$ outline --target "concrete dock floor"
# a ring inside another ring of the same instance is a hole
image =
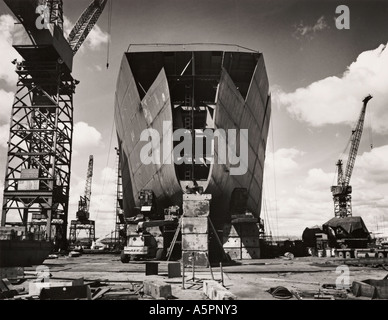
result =
[[[234,265],[224,266],[224,284],[227,289],[236,296],[238,300],[277,300],[267,290],[275,287],[282,286],[292,291],[299,293],[303,299],[314,299],[314,295],[322,291],[322,284],[335,284],[340,272],[337,268],[339,264],[335,259],[325,258],[305,257],[292,260],[285,260],[281,258],[264,260],[249,260],[236,262]],[[119,255],[106,254],[100,255],[83,255],[77,258],[64,256],[51,260],[46,260],[44,265],[49,268],[52,277],[52,281],[84,278],[85,283],[98,281],[110,287],[112,292],[119,291],[125,295],[134,283],[140,284],[146,279],[161,280],[171,285],[172,289],[173,299],[186,300],[207,300],[200,284],[193,285],[189,280],[193,277],[191,268],[187,268],[185,272],[186,280],[185,289],[182,288],[182,277],[168,279],[167,262],[160,262],[158,276],[145,276],[145,261],[137,261],[126,264],[121,263]],[[350,266],[349,271],[349,283],[371,279],[380,280],[387,276],[388,272],[381,267]],[[198,282],[211,279],[211,273],[209,268],[196,268],[194,275]],[[215,280],[221,280],[220,267],[213,267],[212,269]],[[28,293],[28,280],[22,284]],[[355,299],[354,295],[348,292],[347,299]],[[27,273],[32,274],[37,268],[29,268]],[[294,296],[291,300],[297,300]]]

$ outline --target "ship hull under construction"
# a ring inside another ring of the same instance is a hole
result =
[[[246,191],[246,210],[252,213],[256,218],[260,217],[265,154],[271,113],[271,104],[268,81],[263,54],[236,47],[222,47],[208,48],[189,46],[180,48],[168,47],[147,49],[137,48],[124,54],[117,83],[115,107],[115,117],[120,153],[122,175],[123,199],[122,207],[126,218],[136,216],[139,201],[140,190],[152,190],[156,198],[158,211],[173,205],[182,206],[182,194],[198,186],[207,194],[212,194],[211,216],[216,225],[221,225],[230,219],[232,194],[237,189]],[[228,152],[232,141],[236,142],[236,157],[242,149],[243,134],[247,141],[247,153],[240,154],[239,165],[246,168],[241,174],[232,174],[239,167],[229,157],[224,161],[225,157],[220,150],[220,139],[214,139],[213,148],[209,151],[204,145],[201,158],[196,156],[197,144],[193,142],[193,152],[189,158],[183,150],[180,155],[189,162],[177,164],[177,154],[166,146],[178,147],[179,141],[174,141],[174,132],[179,129],[187,130],[195,142],[208,129],[213,131],[222,130],[227,133],[236,130],[236,139],[227,138]],[[159,132],[157,150],[153,149],[151,157],[161,159],[146,165],[141,157],[147,143],[141,136],[148,128]],[[213,161],[205,162],[210,157]]]

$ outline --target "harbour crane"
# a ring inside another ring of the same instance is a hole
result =
[[[63,0],[3,0],[18,20],[14,27],[13,46],[24,60],[14,62],[18,79],[16,91],[11,113],[10,133],[8,143],[7,163],[4,186],[1,227],[17,224],[28,228],[31,223],[34,230],[45,233],[45,238],[60,244],[62,248],[66,249],[69,201],[71,162],[74,119],[73,98],[78,81],[73,78],[72,74],[74,57],[86,39],[102,13],[108,0],[93,0],[77,22],[67,40],[64,34]],[[21,222],[8,221],[18,216]]]
[[[90,219],[90,211],[89,213],[90,205],[93,173],[94,159],[93,154],[89,158],[85,187],[84,195],[80,197],[78,205],[78,210],[76,214],[77,220],[72,220],[70,228],[70,246],[76,246],[80,240],[79,235],[80,231],[85,231],[87,235],[87,239],[84,239],[84,245],[90,248],[95,240],[95,221]]]
[[[83,196],[80,196],[79,205],[78,203],[77,219],[81,221],[88,221],[90,216],[89,209],[90,209],[91,191],[92,184],[93,172],[94,159],[92,155],[89,158],[89,162],[87,171],[87,175],[84,194]]]
[[[335,216],[339,218],[352,217],[352,213],[351,198],[352,188],[350,184],[350,180],[352,175],[359,147],[363,130],[366,111],[368,103],[373,97],[369,95],[363,99],[363,105],[360,116],[355,128],[352,131],[350,142],[350,150],[345,171],[343,169],[343,162],[340,158],[337,163],[337,185],[331,187],[331,191],[333,195],[334,204]]]

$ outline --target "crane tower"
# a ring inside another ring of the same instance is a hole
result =
[[[55,242],[60,248],[65,248],[68,214],[70,177],[73,133],[73,97],[76,86],[79,82],[72,77],[73,58],[104,10],[107,0],[94,0],[84,12],[67,40],[63,31],[63,0],[3,0],[19,21],[15,24],[13,48],[22,56],[22,61],[13,60],[18,78],[14,102],[12,108],[3,199],[1,226],[18,225],[44,232],[46,240]]]
[[[93,172],[94,160],[92,154],[89,158],[85,188],[84,195],[80,197],[78,206],[78,210],[76,214],[77,220],[71,221],[70,234],[70,244],[75,245],[78,240],[78,235],[81,230],[85,230],[87,234],[87,246],[91,246],[93,241],[95,241],[95,221],[89,219],[90,215],[89,209],[90,209],[91,192]]]
[[[337,185],[330,188],[333,195],[334,204],[335,216],[339,218],[352,217],[352,213],[351,198],[352,188],[350,185],[350,181],[352,174],[360,143],[363,130],[366,111],[367,106],[368,102],[372,99],[372,95],[368,95],[363,101],[363,105],[360,116],[355,128],[352,132],[350,143],[351,145],[345,172],[344,173],[343,166],[343,161],[338,159],[337,166]]]

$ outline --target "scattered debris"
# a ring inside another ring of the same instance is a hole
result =
[[[337,285],[335,284],[322,284],[322,288],[327,289],[337,289]]]
[[[281,299],[285,300],[290,299],[294,296],[294,294],[286,288],[281,286],[277,286],[279,287],[271,288],[270,289],[266,291],[271,294],[274,298]]]
[[[164,298],[167,299],[172,296],[172,294],[171,285],[168,284],[164,282],[156,280],[146,280],[143,282],[144,288],[144,294],[148,296],[150,296],[156,299]]]
[[[314,294],[314,299],[321,300],[335,300],[334,296],[332,295],[328,295],[323,293],[319,293],[315,295]]]
[[[354,296],[359,297],[366,297],[372,299],[388,299],[388,275],[382,280],[375,280],[371,279],[360,282],[354,281],[352,285],[352,292]]]
[[[100,289],[102,288],[97,289],[97,290],[93,295],[92,300],[96,300],[102,297],[108,292],[112,289],[108,287],[109,288]]]
[[[0,299],[7,299],[12,298],[18,295],[19,293],[13,286],[8,279],[3,279],[1,280],[0,281]]]
[[[295,257],[293,256],[295,255],[289,252],[288,252],[284,254],[284,256],[279,257],[286,260],[294,260]]]
[[[92,300],[91,290],[89,286],[83,285],[84,286],[57,287],[47,288],[43,288],[39,296],[40,300]]]
[[[32,280],[29,284],[29,295],[32,296],[40,296],[43,289],[47,289],[59,287],[63,288],[66,287],[79,286],[83,286],[84,284],[84,279],[82,278],[80,279],[69,280],[63,281],[54,281],[49,279],[43,280],[45,279],[40,279],[33,281]]]
[[[237,297],[219,283],[217,281],[211,280],[205,280],[207,281],[203,281],[203,290],[205,295],[211,300],[237,300]]]
[[[261,278],[261,280],[266,281],[283,282],[298,283],[303,284],[320,285],[320,283],[316,282],[303,281],[295,280],[280,279],[272,278]]]
[[[81,255],[81,253],[76,251],[73,251],[69,253],[69,257],[73,257],[74,258],[82,256]]]

